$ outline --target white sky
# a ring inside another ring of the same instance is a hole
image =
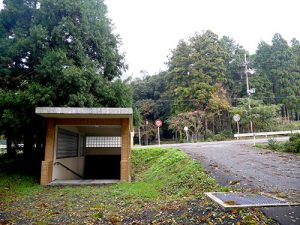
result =
[[[278,32],[283,35],[284,38],[289,41],[294,37],[300,39],[300,0],[181,0],[105,0],[109,11],[109,16],[115,26],[115,32],[121,36],[123,45],[120,50],[126,53],[126,61],[130,68],[123,77],[130,75],[140,76],[140,70],[144,70],[148,71],[150,75],[158,72],[166,68],[165,63],[169,54],[171,49],[175,48],[180,39],[187,39],[195,33],[209,29],[221,36],[226,35],[231,37],[251,53],[255,52],[258,43],[262,40],[270,42],[274,34]]]

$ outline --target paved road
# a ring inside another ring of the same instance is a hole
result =
[[[296,156],[291,154],[271,151],[251,147],[253,140],[241,141],[210,142],[204,143],[181,144],[171,145],[161,145],[164,147],[178,147],[190,155],[194,159],[201,162],[209,173],[213,177],[222,185],[230,185],[239,188],[261,191],[275,194],[294,202],[300,202],[300,156]],[[300,205],[293,207],[288,207],[264,208],[263,211],[268,215],[285,225],[300,224]],[[267,142],[267,139],[259,139],[259,143]],[[286,140],[286,138],[279,138],[280,141]]]
[[[262,191],[271,192],[284,192],[291,200],[300,201],[300,156],[297,156],[290,154],[255,148],[251,147],[248,143],[234,142],[223,142],[221,143],[202,143],[190,145],[183,145],[179,147],[187,153],[192,156],[191,157],[204,163],[206,170],[210,172],[222,185],[230,185],[230,183],[237,183],[235,186],[249,188],[254,188]]]

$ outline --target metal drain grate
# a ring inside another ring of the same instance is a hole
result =
[[[268,195],[264,193],[254,194],[256,193],[232,193],[214,192],[205,193],[205,194],[214,201],[226,208],[231,208],[262,207],[279,206],[283,206],[296,205],[296,203],[290,203],[283,199],[278,198],[274,196]]]

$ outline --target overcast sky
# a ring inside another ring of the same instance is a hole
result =
[[[129,69],[124,76],[130,75],[139,76],[141,70],[145,70],[152,74],[156,73],[166,68],[165,63],[169,54],[171,49],[175,48],[180,39],[186,40],[196,32],[200,32],[209,29],[221,36],[226,35],[231,37],[251,53],[255,52],[258,43],[262,40],[270,42],[274,34],[278,32],[283,35],[284,38],[289,41],[294,37],[300,39],[300,0],[181,0],[104,0],[108,7],[110,17],[115,27],[114,32],[119,34],[122,39],[122,44],[121,51],[126,52],[126,61],[129,66]]]

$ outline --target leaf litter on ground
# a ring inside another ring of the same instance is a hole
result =
[[[217,191],[222,189],[204,170],[202,166],[178,149],[152,148],[154,149],[134,149],[132,153],[132,175],[134,182],[106,186],[68,187],[45,187],[33,188],[33,192],[18,194],[14,192],[7,192],[3,198],[11,201],[0,201],[0,224],[19,224],[23,223],[30,224],[240,224],[278,224],[267,218],[259,210],[236,210],[226,211],[205,197],[202,192],[209,191]],[[32,186],[39,186],[33,182]]]

